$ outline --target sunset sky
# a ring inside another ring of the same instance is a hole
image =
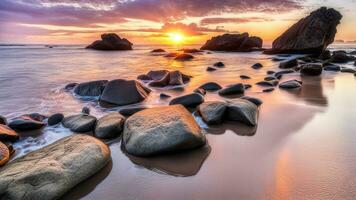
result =
[[[136,44],[168,44],[172,42],[172,33],[173,39],[180,39],[180,35],[184,37],[183,42],[187,44],[201,44],[212,36],[229,32],[248,32],[253,35],[262,37],[266,43],[270,43],[280,34],[299,19],[305,16],[313,10],[323,6],[332,7],[341,12],[344,16],[341,23],[338,27],[338,33],[335,39],[341,39],[349,41],[356,40],[356,11],[356,0],[265,0],[0,0],[0,43],[26,43],[49,44],[86,44],[98,39],[101,33],[108,32],[114,32]]]

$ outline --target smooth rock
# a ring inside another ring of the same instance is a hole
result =
[[[240,75],[240,78],[243,79],[251,79],[249,76],[245,75]]]
[[[250,101],[242,99],[237,99],[229,103],[227,110],[226,118],[229,120],[234,121],[238,121],[250,126],[256,126],[257,124],[258,112],[258,108],[255,104],[250,102]]]
[[[219,101],[212,101],[208,102],[205,102],[200,105],[199,106],[198,111],[200,115],[205,122],[210,125],[213,124],[220,124],[222,121],[224,117],[226,109],[227,109],[228,103]]]
[[[262,90],[262,92],[267,93],[273,92],[275,89],[276,88],[270,88]]]
[[[259,69],[263,67],[264,66],[260,63],[257,63],[251,66],[253,69]]]
[[[330,64],[325,65],[323,68],[325,71],[340,71],[341,69],[342,68],[338,65]]]
[[[142,107],[134,107],[128,108],[124,108],[119,111],[120,114],[127,117],[132,115],[143,110],[148,109],[148,107],[140,106]]]
[[[107,80],[100,80],[96,81],[93,81],[81,83],[74,87],[74,92],[76,95],[83,96],[100,96],[102,93],[105,87],[108,82]]]
[[[251,102],[252,103],[253,103],[257,106],[259,106],[263,104],[263,101],[259,99],[254,97],[244,96],[240,98],[246,100],[247,100]]]
[[[207,67],[206,71],[212,72],[210,71],[216,71],[218,69],[211,67]]]
[[[200,94],[196,93],[193,93],[189,94],[178,97],[175,98],[170,101],[169,105],[173,105],[180,104],[186,107],[194,107],[204,102],[204,97]]]
[[[292,59],[290,60],[284,61],[280,63],[279,68],[283,69],[287,69],[295,67],[299,66],[297,65],[299,64],[297,59]]]
[[[271,75],[277,73],[275,71],[269,70],[265,73],[268,75]]]
[[[261,38],[257,37],[250,37],[248,33],[243,33],[241,34],[226,34],[214,37],[207,41],[201,48],[202,50],[221,51],[230,51],[243,52],[247,52],[261,49],[262,47],[263,42]]]
[[[331,58],[331,52],[329,50],[325,50],[320,54],[319,59],[323,60],[327,60]]]
[[[225,65],[223,62],[222,62],[217,62],[216,64],[215,62],[213,66],[221,68],[226,66]]]
[[[190,60],[194,58],[195,57],[189,54],[183,53],[181,54],[179,54],[174,58],[175,60],[186,61]]]
[[[18,140],[19,139],[19,135],[16,132],[6,125],[0,124],[0,141],[7,141],[14,142]]]
[[[150,52],[152,53],[163,53],[167,52],[163,49],[155,49]]]
[[[0,166],[1,167],[7,163],[9,161],[10,157],[10,152],[8,148],[5,144],[0,141]],[[2,197],[1,194],[1,186],[0,189],[0,197]],[[0,181],[0,187],[1,185],[1,179]],[[1,172],[1,168],[0,168],[0,172]],[[0,175],[1,178],[1,173]]]
[[[166,99],[172,97],[170,95],[163,93],[161,93],[160,96],[161,99]]]
[[[329,61],[333,63],[347,63],[351,61],[352,61],[352,57],[346,54],[348,53],[344,52],[338,51],[340,52],[333,52],[332,56]]]
[[[42,122],[34,119],[29,116],[22,116],[15,119],[8,124],[8,126],[12,129],[20,131],[29,131],[39,129],[46,125]]]
[[[0,196],[4,199],[28,199],[39,200],[58,199],[72,188],[88,178],[95,174],[107,164],[110,160],[110,149],[102,142],[90,136],[82,135],[71,135],[47,146],[43,148],[30,153],[9,163],[0,169]]]
[[[279,88],[286,89],[293,89],[302,87],[302,82],[297,80],[291,80],[284,82],[280,84],[279,83]]]
[[[222,87],[218,84],[214,82],[209,82],[207,83],[206,83],[200,86],[199,88],[203,89],[207,91],[216,91],[222,89]]]
[[[270,81],[277,80],[277,78],[273,76],[268,76],[263,79],[266,81]]]
[[[89,116],[90,112],[90,108],[88,107],[83,107],[81,112],[85,114],[88,114]]]
[[[256,83],[256,85],[269,87],[273,87],[278,85],[278,80],[274,80],[270,81],[261,81]]]
[[[79,84],[77,83],[70,83],[65,86],[65,90],[71,90],[77,86]]]
[[[47,122],[49,126],[52,126],[60,123],[64,119],[64,115],[61,113],[58,113],[54,114],[49,117]]]
[[[148,156],[166,153],[177,152],[197,148],[203,146],[206,142],[205,136],[192,115],[182,105],[175,105],[173,106],[167,106],[147,109],[136,114],[127,119],[124,130],[123,139],[124,147],[129,154],[137,156]]]
[[[350,68],[342,67],[340,71],[344,73],[356,73],[356,70]]]
[[[121,39],[117,34],[113,33],[105,33],[101,35],[101,40],[94,41],[93,43],[86,47],[87,49],[104,50],[132,50],[132,43],[126,39],[125,38]]]
[[[93,131],[97,120],[94,116],[89,115],[85,114],[77,114],[79,115],[74,115],[66,117],[62,120],[62,124],[64,127],[69,129],[74,132],[80,133],[84,133],[88,132]]]
[[[222,96],[228,95],[243,94],[245,90],[245,86],[243,84],[239,83],[238,84],[234,84],[226,87],[226,88],[222,89],[217,93]]]
[[[114,112],[115,113],[110,113],[104,116],[98,120],[97,121],[94,132],[94,136],[101,139],[107,139],[114,138],[121,135],[121,133],[123,130],[123,126],[125,122],[125,117],[118,113]]]
[[[182,85],[184,84],[182,74],[178,71],[171,71],[173,72],[169,72],[169,85]]]
[[[0,124],[7,125],[7,119],[3,116],[0,115]]]
[[[322,72],[322,68],[323,70],[322,64],[318,63],[307,63],[309,64],[305,64],[301,66],[301,71],[299,72],[303,75],[314,76],[319,76]]]

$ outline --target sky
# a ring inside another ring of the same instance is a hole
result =
[[[336,36],[336,40],[356,41],[356,20],[356,11],[356,0],[230,0],[0,0],[0,44],[88,44],[100,38],[100,34],[107,32],[114,32],[136,44],[171,44],[175,42],[180,42],[186,44],[202,44],[208,39],[214,36],[226,33],[238,33],[247,32],[252,35],[261,37],[265,43],[270,43],[289,27],[300,19],[306,16],[312,11],[322,6],[331,7],[342,13],[343,17]]]

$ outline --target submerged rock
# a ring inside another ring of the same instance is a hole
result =
[[[209,82],[207,83],[206,83],[200,86],[199,88],[203,89],[207,91],[216,91],[222,89],[222,87],[218,84],[214,82]]]
[[[237,99],[229,103],[227,110],[226,118],[229,120],[234,121],[238,121],[251,126],[256,126],[257,124],[258,112],[258,108],[255,104],[250,102],[250,101],[242,99]]]
[[[137,81],[133,80],[116,79],[109,82],[105,88],[100,98],[100,101],[107,103],[113,104],[119,106],[133,104],[141,102],[147,98],[150,92],[150,90]]]
[[[322,64],[318,63],[308,63],[310,64],[306,64],[302,65],[300,73],[304,75],[315,76],[319,76],[322,72],[322,68],[323,70]]]
[[[117,34],[113,33],[106,33],[101,35],[101,40],[98,40],[94,42],[90,45],[86,47],[87,49],[104,50],[132,50],[132,46],[133,44],[126,39],[125,38],[121,39]]]
[[[223,96],[228,95],[243,94],[245,90],[245,86],[243,84],[239,83],[238,84],[234,84],[226,87],[227,88],[222,89],[218,92],[219,94],[219,95]]]
[[[292,26],[274,41],[272,45],[272,49],[265,52],[270,54],[285,53],[308,53],[321,54],[334,40],[335,35],[337,31],[336,28],[340,22],[342,15],[337,11],[331,8],[322,7],[319,9],[314,11],[307,17],[302,19]]]
[[[152,53],[163,53],[167,52],[163,49],[155,49],[150,52]]]
[[[100,96],[102,93],[105,87],[108,82],[107,80],[99,80],[97,81],[93,81],[81,83],[76,86],[75,85],[74,92],[75,94],[81,96]]]
[[[206,142],[205,136],[196,122],[193,116],[181,105],[176,105],[174,106],[167,106],[148,109],[137,113],[127,119],[124,130],[123,139],[124,147],[129,154],[137,156],[150,156],[164,153],[177,152],[185,150],[197,148],[203,146]]]
[[[257,106],[259,106],[263,104],[263,101],[259,99],[254,97],[244,96],[240,98],[246,100],[247,100],[251,102],[252,103],[253,103]]]
[[[338,65],[330,64],[331,63],[327,64],[322,68],[326,71],[340,71],[341,69],[342,68]]]
[[[19,117],[10,122],[8,126],[12,129],[20,131],[29,131],[39,129],[46,125],[42,122],[35,119],[30,116],[28,116],[24,115],[24,116]]]
[[[284,61],[280,63],[279,68],[283,69],[287,69],[295,67],[299,66],[297,65],[299,64],[297,59],[292,59],[290,60]]]
[[[276,88],[270,88],[262,90],[262,92],[267,93],[273,92],[275,89]]]
[[[240,75],[240,78],[243,79],[251,79],[249,76],[245,75]]]
[[[97,121],[96,126],[94,132],[94,136],[101,139],[107,139],[114,138],[121,135],[121,133],[123,130],[123,126],[125,121],[125,117],[124,117],[118,113],[109,113],[101,118]]]
[[[94,116],[89,115],[85,114],[77,114],[79,115],[74,115],[66,117],[63,119],[62,123],[64,127],[69,129],[74,132],[80,133],[84,133],[88,132],[93,131],[97,120]]]
[[[174,58],[175,60],[186,61],[190,60],[194,58],[195,57],[189,54],[183,53],[184,54],[179,54]]]
[[[7,141],[14,142],[19,139],[19,135],[16,132],[6,125],[0,124],[0,141]]]
[[[82,135],[73,135],[62,139],[48,146],[30,153],[9,163],[0,170],[0,196],[4,199],[34,199],[39,200],[58,199],[76,185],[95,174],[107,164],[110,160],[110,150],[104,143],[90,136]]]
[[[228,103],[219,101],[209,101],[211,102],[206,102],[201,104],[198,109],[198,111],[200,115],[205,122],[210,125],[213,124],[219,124],[223,121],[226,109],[227,109]]]
[[[194,49],[190,49],[186,48],[187,49],[180,49],[180,51],[183,51],[185,53],[200,53],[204,51],[197,49],[192,48]]]
[[[5,144],[0,141],[0,167],[1,167],[6,164],[9,161],[10,157],[10,152],[8,148]],[[0,188],[0,196],[1,194],[1,186]],[[1,184],[1,179],[0,182]],[[1,173],[1,169],[0,171]]]
[[[228,51],[245,52],[262,49],[262,46],[263,42],[261,38],[257,37],[250,37],[248,33],[244,33],[240,34],[226,34],[214,37],[206,42],[201,48],[202,50],[223,51]]]
[[[212,72],[210,71],[216,71],[218,69],[211,67],[207,67],[206,71]]]
[[[260,63],[257,63],[251,66],[253,69],[259,69],[263,67],[264,66]]]
[[[196,93],[193,93],[178,97],[177,97],[171,100],[169,104],[172,105],[180,104],[186,107],[194,107],[204,102],[204,97],[200,94]]]
[[[284,82],[279,85],[279,88],[286,89],[293,89],[302,87],[302,82],[297,80],[290,80],[285,82]]]
[[[222,62],[217,62],[216,64],[215,62],[213,66],[221,68],[226,66],[225,65],[223,62]]]
[[[170,95],[163,93],[161,93],[160,96],[161,99],[166,99],[172,97]]]
[[[349,62],[353,60],[352,56],[347,55],[347,53],[346,52],[338,51],[337,52],[333,52],[333,53],[330,59],[330,62],[335,63],[345,63]]]
[[[61,113],[57,113],[55,114],[54,114],[49,117],[47,122],[49,126],[52,126],[57,124],[61,122],[62,122],[63,118],[64,120],[64,115]]]

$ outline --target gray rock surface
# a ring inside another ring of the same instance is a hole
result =
[[[224,118],[225,112],[227,108],[228,104],[229,103],[218,101],[209,101],[211,102],[206,102],[201,104],[198,109],[198,111],[202,118],[206,123],[210,125],[213,124],[220,124]]]
[[[115,112],[107,114],[98,120],[97,121],[96,126],[94,132],[95,137],[102,139],[107,139],[114,138],[121,135],[121,134],[123,130],[123,126],[125,121],[125,117],[124,117],[120,114]]]
[[[250,101],[242,99],[236,99],[228,103],[229,104],[227,110],[226,118],[229,120],[234,121],[238,121],[250,126],[255,126],[257,125],[258,113],[259,113],[258,108],[255,104],[250,102]]]
[[[196,93],[192,93],[190,94],[189,94],[178,97],[175,98],[170,101],[170,105],[173,105],[180,104],[186,107],[193,107],[198,105],[204,102],[204,97],[200,94]]]
[[[69,116],[64,118],[62,122],[63,126],[69,129],[74,132],[80,133],[84,133],[92,131],[94,129],[97,119],[93,116],[85,114],[77,114],[79,115],[75,115]]]
[[[74,88],[74,92],[76,95],[83,96],[100,96],[102,93],[105,87],[108,82],[107,80],[99,80],[97,81],[93,81],[81,83],[75,86]]]

